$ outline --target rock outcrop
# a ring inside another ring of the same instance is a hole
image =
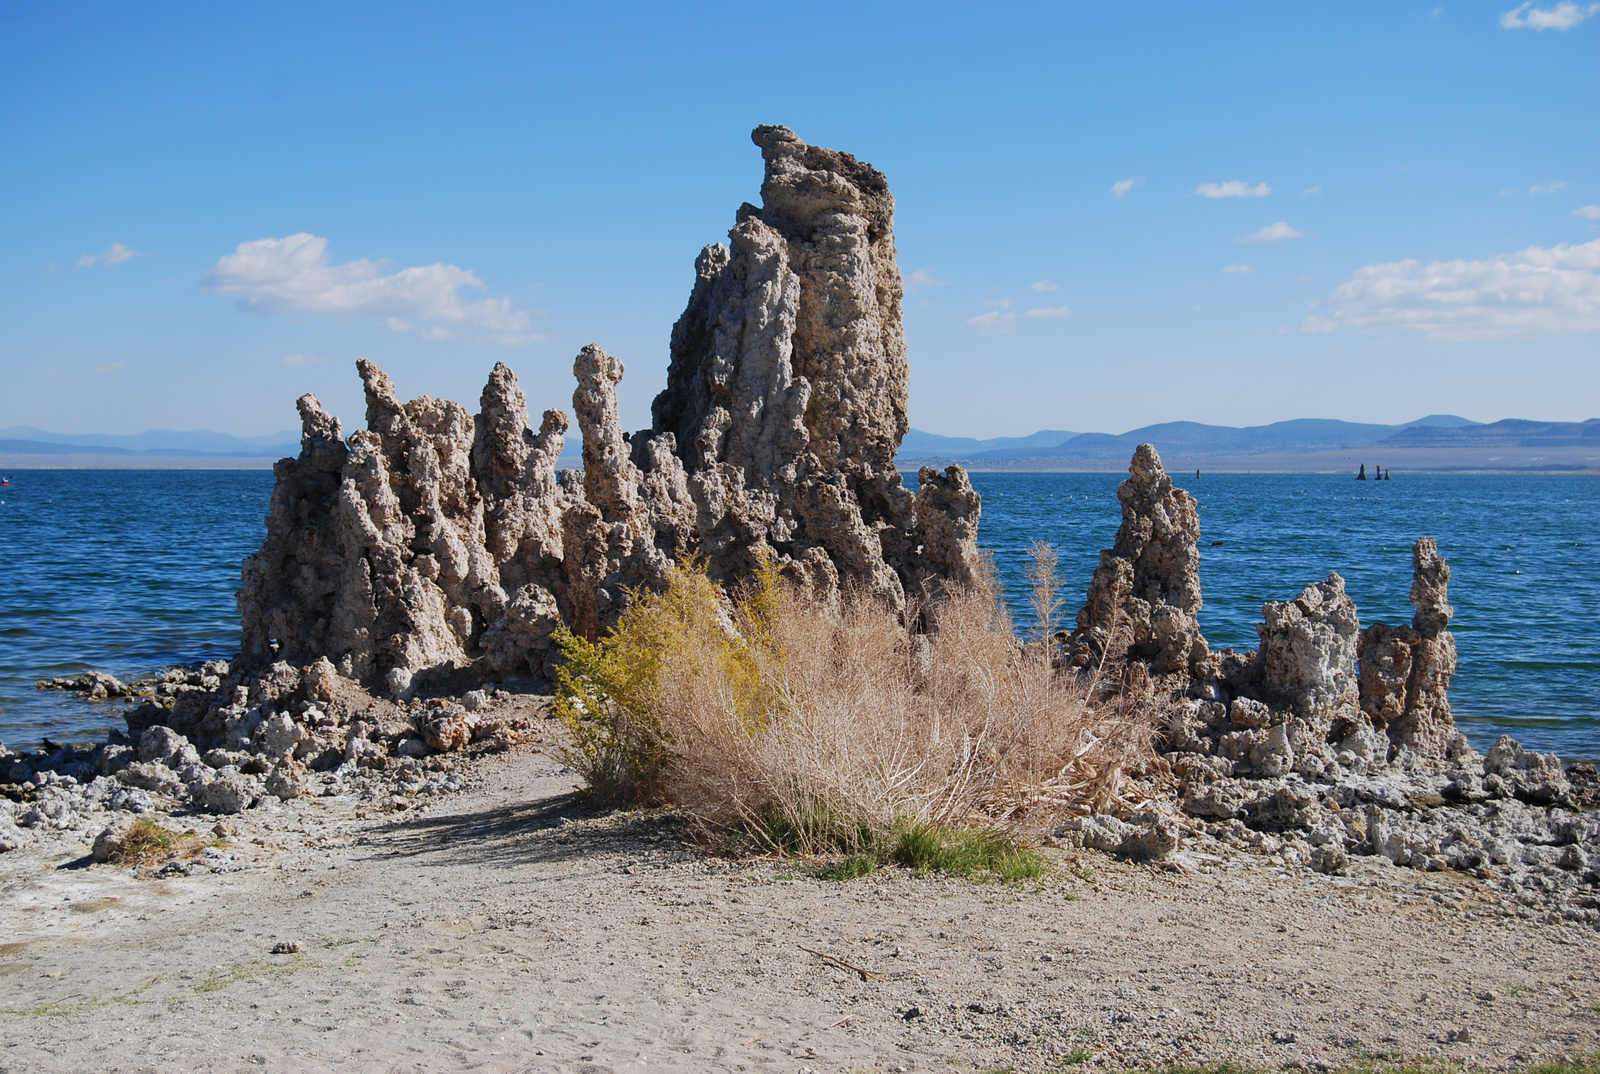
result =
[[[389,378],[371,361],[357,363],[367,396],[367,427],[344,439],[339,423],[310,395],[301,398],[302,453],[279,462],[264,546],[245,563],[239,597],[246,667],[329,661],[339,674],[398,697],[414,691],[418,678],[548,676],[554,668],[552,634],[561,626],[593,639],[616,622],[633,591],[660,588],[677,556],[699,555],[717,580],[736,583],[766,559],[821,596],[847,588],[872,594],[897,611],[946,583],[970,581],[977,558],[978,497],[961,467],[922,471],[916,495],[904,486],[893,460],[907,425],[908,364],[901,320],[902,283],[894,258],[893,201],[883,174],[848,154],[806,145],[786,128],[763,126],[752,135],[766,161],[762,208],[741,207],[728,245],[702,251],[688,307],[673,329],[667,389],[654,400],[652,430],[626,435],[616,399],[623,365],[594,344],[576,357],[573,409],[584,440],[582,474],[556,473],[568,419],[546,410],[538,433],[529,426],[525,399],[509,367],[495,366],[475,416],[459,404],[425,397],[401,403]]]
[[[1232,775],[1277,778],[1293,772],[1312,777],[1342,768],[1364,771],[1406,751],[1409,763],[1442,766],[1468,749],[1450,718],[1447,690],[1456,662],[1447,595],[1449,572],[1430,537],[1416,542],[1411,600],[1418,608],[1411,627],[1360,627],[1358,611],[1338,573],[1307,586],[1292,600],[1264,604],[1258,650],[1211,652],[1200,630],[1199,521],[1194,498],[1171,483],[1153,446],[1142,443],[1133,455],[1129,477],[1117,488],[1123,518],[1112,548],[1102,552],[1075,630],[1063,643],[1063,663],[1083,674],[1106,672],[1106,688],[1147,691],[1186,700],[1167,737],[1176,753],[1209,755],[1218,769]]]
[[[963,470],[925,471],[917,498],[903,486],[894,461],[907,421],[909,371],[901,319],[902,281],[894,257],[893,198],[881,173],[850,155],[807,145],[786,128],[762,126],[752,134],[767,164],[762,207],[742,206],[728,246],[709,246],[699,255],[691,300],[673,330],[668,385],[653,403],[654,436],[669,434],[680,451],[696,510],[695,539],[715,578],[747,576],[759,558],[772,557],[793,576],[825,593],[846,585],[870,592],[896,607],[934,582],[970,577],[980,504]]]
[[[1454,611],[1448,603],[1449,566],[1439,555],[1433,538],[1418,538],[1413,549],[1413,582],[1409,596],[1416,610],[1410,627],[1375,624],[1360,633],[1359,646],[1361,708],[1377,727],[1384,729],[1396,745],[1424,754],[1442,755],[1461,737],[1455,729],[1448,700],[1448,688],[1457,666],[1454,637],[1447,628]]]
[[[1129,662],[1143,663],[1154,677],[1175,677],[1178,689],[1207,673],[1210,653],[1197,621],[1202,602],[1199,575],[1199,520],[1194,497],[1173,485],[1152,445],[1140,443],[1129,466],[1130,477],[1117,488],[1123,518],[1112,548],[1103,550],[1075,629],[1064,650],[1068,665],[1082,670],[1110,668]]]

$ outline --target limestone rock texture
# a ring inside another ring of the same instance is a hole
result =
[[[389,377],[370,360],[356,363],[366,390],[366,428],[348,436],[312,395],[301,397],[302,453],[279,462],[264,544],[244,565],[239,595],[245,667],[326,663],[335,673],[397,697],[433,681],[550,675],[556,665],[551,635],[562,626],[594,639],[615,623],[635,591],[660,588],[677,557],[698,554],[716,579],[735,584],[767,558],[819,595],[866,591],[900,612],[948,583],[972,579],[981,503],[963,469],[923,470],[916,494],[903,485],[894,457],[907,426],[908,367],[901,316],[902,282],[895,260],[892,198],[884,175],[849,154],[807,145],[785,127],[762,126],[752,134],[766,162],[761,207],[741,206],[727,246],[711,245],[698,256],[689,304],[672,330],[667,388],[653,401],[653,428],[629,436],[622,428],[617,397],[623,363],[591,343],[575,358],[573,411],[582,436],[582,473],[556,471],[570,420],[559,410],[546,410],[537,432],[529,424],[526,399],[509,367],[495,365],[474,414],[458,403],[423,396],[403,403]]]
[[[1199,570],[1199,516],[1193,496],[1172,484],[1153,445],[1139,444],[1130,464],[1130,476],[1117,489],[1123,518],[1112,548],[1103,552],[1064,655],[1070,666],[1088,671],[1136,661],[1145,665],[1154,677],[1172,676],[1179,687],[1208,673],[1210,650],[1197,622],[1202,603]]]
[[[909,371],[901,315],[903,287],[895,256],[892,195],[882,173],[846,153],[807,145],[786,127],[761,126],[752,135],[766,162],[761,207],[741,206],[727,246],[707,246],[698,257],[691,300],[672,331],[668,385],[653,403],[654,437],[671,436],[684,467],[694,507],[694,540],[715,578],[734,579],[747,574],[761,557],[772,557],[791,575],[825,594],[847,585],[875,594],[897,608],[943,581],[971,577],[980,504],[962,468],[924,472],[916,497],[903,484],[893,461],[907,426]]]
[[[1338,573],[1306,586],[1291,600],[1265,603],[1256,651],[1211,650],[1200,630],[1199,519],[1195,498],[1172,484],[1153,445],[1140,444],[1118,491],[1122,520],[1111,549],[1102,552],[1074,631],[1062,643],[1062,663],[1083,675],[1104,676],[1100,689],[1165,697],[1179,705],[1164,736],[1174,755],[1205,755],[1211,768],[1226,775],[1270,779],[1382,768],[1403,753],[1407,763],[1441,766],[1469,752],[1450,716],[1447,691],[1455,666],[1455,644],[1449,632],[1448,569],[1431,538],[1420,538],[1414,548],[1411,599],[1417,610],[1411,627],[1373,626],[1362,632],[1357,608]]]
[[[1424,754],[1441,754],[1457,746],[1461,736],[1455,729],[1448,699],[1448,688],[1456,668],[1457,656],[1454,638],[1447,628],[1454,611],[1448,603],[1449,566],[1438,553],[1434,538],[1418,538],[1413,549],[1413,582],[1409,596],[1416,609],[1411,626],[1374,624],[1360,633],[1359,646],[1361,708],[1377,727],[1383,728],[1396,744]]]

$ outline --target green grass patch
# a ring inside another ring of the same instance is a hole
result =
[[[1009,882],[1037,879],[1049,873],[1049,865],[1042,855],[1005,834],[985,829],[910,824],[901,828],[889,855],[889,859],[922,875],[937,871],[958,875],[977,880],[996,879]]]
[[[819,879],[843,882],[857,879],[873,874],[877,867],[877,860],[871,855],[859,854],[849,856],[831,864],[818,867],[813,874]]]

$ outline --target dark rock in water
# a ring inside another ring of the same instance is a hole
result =
[[[135,692],[133,687],[106,673],[92,671],[75,676],[38,680],[36,688],[68,691],[80,693],[90,700],[97,700],[130,696]]]
[[[716,579],[737,582],[767,558],[821,595],[851,587],[903,609],[909,596],[972,578],[980,503],[963,470],[925,471],[917,495],[904,488],[893,460],[906,426],[908,370],[901,316],[902,283],[894,258],[893,199],[883,175],[850,155],[807,145],[784,127],[759,127],[752,135],[766,162],[762,208],[741,207],[728,246],[708,246],[699,257],[688,308],[673,329],[668,386],[653,403],[655,428],[629,437],[620,428],[616,393],[623,365],[593,344],[577,355],[574,410],[584,436],[582,479],[561,479],[554,470],[569,423],[559,411],[547,411],[536,434],[528,424],[525,400],[509,368],[496,365],[475,416],[458,404],[424,397],[401,403],[390,380],[370,361],[357,362],[367,393],[367,428],[348,437],[312,395],[301,398],[302,454],[279,462],[264,546],[245,563],[239,598],[243,662],[252,669],[326,659],[337,673],[396,696],[465,668],[470,679],[553,672],[552,632],[563,625],[592,638],[616,622],[634,588],[659,589],[677,555],[698,553]]]

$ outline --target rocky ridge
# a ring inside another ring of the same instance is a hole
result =
[[[475,415],[456,403],[424,397],[401,403],[389,378],[371,361],[357,362],[367,397],[367,427],[346,438],[312,395],[301,397],[302,452],[278,463],[265,543],[246,563],[239,597],[246,667],[329,659],[341,675],[396,698],[441,679],[468,682],[553,672],[552,634],[562,626],[591,639],[615,622],[635,588],[660,588],[675,557],[698,555],[718,581],[738,581],[766,558],[816,593],[864,589],[897,609],[973,574],[980,503],[961,467],[923,471],[917,495],[904,488],[893,458],[905,430],[909,375],[901,317],[902,281],[894,258],[893,199],[882,173],[844,153],[807,145],[785,127],[762,126],[752,133],[766,163],[762,208],[741,206],[728,246],[710,245],[700,254],[688,307],[673,329],[667,388],[653,402],[654,428],[630,435],[621,428],[616,395],[623,364],[591,343],[576,358],[573,409],[584,439],[582,473],[555,472],[569,419],[547,410],[536,434],[528,423],[525,399],[509,367],[496,365]]]
[[[1264,604],[1258,650],[1212,652],[1200,634],[1199,524],[1192,497],[1173,487],[1152,447],[1141,444],[1119,493],[1124,518],[1113,548],[1103,553],[1075,632],[1062,641],[1063,663],[1104,676],[1111,690],[1141,690],[1172,698],[1172,717],[1157,743],[1163,766],[1153,779],[1169,787],[1168,806],[1134,818],[1095,816],[1070,821],[1056,835],[1067,842],[1142,859],[1170,858],[1184,842],[1222,852],[1252,850],[1283,864],[1342,874],[1352,854],[1381,856],[1402,867],[1463,870],[1493,883],[1534,912],[1600,925],[1600,794],[1592,764],[1564,769],[1559,757],[1528,751],[1505,735],[1481,756],[1454,726],[1446,693],[1457,662],[1448,599],[1449,569],[1432,538],[1419,538],[1413,548],[1412,625],[1362,625],[1338,573],[1306,586],[1293,600]]]

